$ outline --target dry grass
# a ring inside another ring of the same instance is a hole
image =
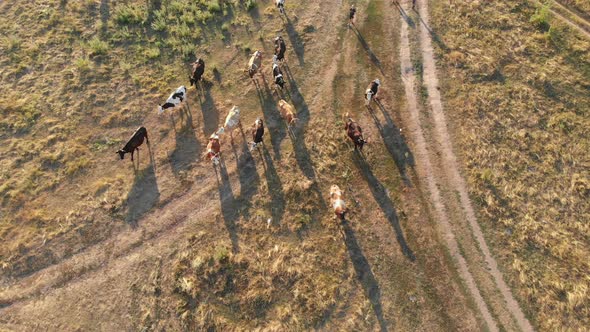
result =
[[[0,4],[3,15],[0,25],[0,72],[2,77],[0,102],[5,106],[0,109],[0,228],[2,236],[12,240],[0,243],[0,263],[7,274],[27,273],[44,264],[21,265],[16,262],[38,253],[30,250],[62,233],[61,241],[69,241],[69,231],[86,223],[85,219],[102,229],[90,243],[108,234],[108,230],[119,227],[122,223],[109,223],[105,220],[124,221],[127,209],[126,197],[134,182],[134,176],[122,176],[121,164],[128,166],[128,159],[118,164],[114,152],[136,127],[145,121],[146,116],[169,90],[188,76],[188,69],[178,63],[178,59],[192,60],[197,51],[205,54],[219,37],[217,26],[227,20],[229,33],[250,21],[239,1],[225,1],[222,6],[218,1],[140,1],[124,4],[91,0],[79,1],[54,1],[37,3],[10,1]],[[117,188],[101,189],[93,185],[100,182],[117,184]],[[41,215],[44,222],[37,222]],[[44,211],[33,214],[29,211]]]
[[[590,123],[590,42],[556,20],[543,17],[543,10],[521,3],[475,1],[466,3],[455,2],[454,6],[436,5],[433,10],[433,27],[451,52],[440,51],[440,62],[445,73],[443,92],[450,115],[457,124],[460,134],[457,139],[462,151],[473,197],[479,205],[481,218],[497,252],[503,260],[511,282],[540,330],[552,331],[564,329],[581,330],[590,325],[589,285],[590,221],[589,161],[590,141],[588,130]]]

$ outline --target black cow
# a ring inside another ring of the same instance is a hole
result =
[[[191,86],[194,85],[196,86],[196,83],[201,79],[205,69],[205,61],[200,58],[198,58],[192,65],[192,72],[190,78],[189,76]]]
[[[139,146],[143,145],[144,137],[147,141],[148,146],[149,144],[148,134],[146,128],[142,126],[137,129],[128,141],[124,147],[116,152],[119,154],[121,160],[124,159],[124,155],[127,153],[131,153],[131,159],[133,162],[133,154],[135,150],[139,150]]]

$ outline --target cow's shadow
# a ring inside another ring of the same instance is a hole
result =
[[[358,280],[362,286],[366,297],[369,299],[380,327],[380,331],[387,331],[387,326],[384,318],[380,291],[378,283],[372,271],[368,261],[364,255],[357,241],[353,230],[347,220],[343,220],[341,223],[341,232]]]
[[[363,48],[367,53],[371,61],[379,70],[383,75],[384,73],[382,67],[381,61],[379,59],[372,50],[368,44],[359,30],[353,24],[352,28]]]
[[[275,159],[280,160],[281,143],[286,136],[287,132],[284,121],[277,106],[277,102],[273,97],[273,93],[265,80],[263,80],[263,84],[256,80],[255,81],[256,89],[263,113],[267,131],[270,135],[272,148],[274,153]]]
[[[287,33],[289,37],[290,42],[297,57],[300,66],[304,66],[304,57],[305,49],[304,45],[303,40],[295,28],[287,13],[284,14],[286,21],[285,27]]]
[[[270,154],[266,148],[263,146],[257,149],[262,157],[268,191],[268,193],[271,199],[270,204],[271,215],[274,223],[278,224],[281,221],[285,211],[285,207],[286,203],[284,195],[282,183],[279,175],[277,172]]]
[[[386,189],[383,185],[375,176],[372,171],[370,166],[362,156],[355,151],[355,158],[353,158],[357,167],[367,182],[375,200],[376,200],[385,216],[395,232],[397,241],[401,248],[403,254],[411,261],[415,261],[415,256],[413,252],[406,242],[402,229],[400,225],[398,216],[394,205],[388,194]]]
[[[193,163],[197,160],[201,152],[201,147],[196,137],[196,134],[193,127],[193,120],[189,105],[186,102],[177,113],[180,121],[180,127],[177,131],[175,123],[173,112],[170,113],[170,115],[175,133],[176,145],[169,158],[174,175],[178,176],[180,172],[185,171],[191,168]]]
[[[234,154],[236,154],[236,160],[240,186],[240,192],[239,197],[241,204],[242,215],[247,219],[249,218],[249,210],[251,206],[251,198],[256,194],[260,180],[260,178],[257,171],[255,162],[247,144],[246,139],[242,130],[242,135],[243,141],[239,155],[237,153],[234,148]]]
[[[391,117],[390,114],[381,103],[377,101],[376,103],[381,111],[385,120],[384,124],[381,123],[372,109],[369,109],[369,112],[374,121],[377,128],[388,151],[392,157],[399,171],[403,181],[407,186],[411,186],[411,182],[407,172],[408,166],[412,168],[415,166],[414,158],[412,153],[404,138],[401,134],[400,128],[396,126]]]
[[[315,179],[315,172],[308,149],[305,144],[304,134],[307,126],[311,118],[309,108],[304,98],[299,89],[298,85],[293,76],[288,66],[285,66],[285,70],[291,92],[291,99],[297,112],[298,121],[293,129],[294,134],[292,138],[293,147],[296,159],[299,166],[304,175],[309,179]]]
[[[136,172],[135,175],[134,182],[129,193],[128,194],[126,203],[127,205],[127,213],[125,221],[133,227],[137,227],[137,221],[157,203],[160,195],[156,178],[154,165],[153,162],[150,166]]]
[[[219,177],[217,177],[220,202],[222,215],[225,227],[229,234],[232,245],[232,252],[237,253],[239,249],[238,244],[237,227],[236,222],[239,216],[239,211],[238,207],[239,203],[235,198],[232,190],[228,172],[225,166],[225,163],[221,157],[220,164],[214,169],[219,173]]]
[[[211,134],[218,129],[219,121],[220,118],[219,113],[211,94],[211,83],[201,80],[199,85],[200,85],[200,93],[202,93],[202,100],[200,100],[203,118],[203,134],[207,137]]]

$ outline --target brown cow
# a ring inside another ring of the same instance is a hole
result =
[[[353,142],[355,146],[355,149],[359,149],[361,152],[364,145],[367,141],[363,138],[362,129],[359,124],[349,117],[349,113],[346,114],[347,120],[345,126],[345,128],[347,135]]]
[[[190,78],[189,76],[191,86],[194,85],[196,86],[197,82],[201,79],[205,69],[205,61],[200,58],[198,58],[192,65],[192,70]]]
[[[345,214],[349,211],[346,207],[345,203],[342,198],[342,192],[340,188],[336,185],[332,185],[330,191],[330,201],[336,217],[340,218],[341,220],[345,220]]]
[[[294,107],[285,101],[286,100],[281,99],[278,103],[278,107],[282,117],[286,121],[288,126],[290,127],[295,124],[298,120],[296,111]]]

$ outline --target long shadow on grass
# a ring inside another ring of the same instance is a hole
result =
[[[208,82],[201,82],[202,91],[196,93],[202,93],[204,100],[200,101],[203,117],[203,132],[206,137],[210,135],[216,130],[219,123],[219,112],[216,107],[213,99],[211,95],[211,84]]]
[[[432,40],[442,49],[447,52],[450,51],[449,47],[444,42],[436,32],[424,21],[417,10],[415,12],[417,17],[421,24],[425,26],[431,36]]]
[[[251,206],[251,198],[256,194],[260,180],[253,157],[248,147],[246,139],[242,132],[243,143],[241,146],[241,153],[236,156],[237,167],[240,184],[240,194],[239,196],[243,214],[245,218],[249,218],[249,210]]]
[[[351,227],[347,220],[343,220],[341,224],[342,232],[347,250],[354,267],[357,278],[363,287],[366,296],[371,303],[374,312],[377,318],[381,331],[387,331],[387,326],[383,315],[383,311],[381,302],[379,285],[372,271],[368,261],[364,255],[358,243]]]
[[[395,207],[382,183],[376,178],[371,169],[370,166],[362,156],[355,150],[355,157],[353,158],[358,168],[367,182],[372,193],[375,199],[384,213],[395,232],[397,241],[401,248],[403,254],[411,261],[415,261],[415,255],[408,245],[403,234],[403,231],[400,225],[398,216]]]
[[[156,204],[160,196],[153,164],[148,167],[137,172],[131,189],[127,197],[127,202],[128,210],[126,218],[126,222],[130,224],[133,228],[137,226],[137,221]]]
[[[296,159],[301,170],[308,179],[315,179],[315,173],[309,152],[306,147],[304,137],[305,129],[310,120],[310,113],[309,108],[303,96],[300,91],[296,81],[294,79],[288,66],[285,64],[285,70],[289,85],[291,98],[297,112],[297,116],[299,120],[297,123],[294,131],[295,135],[292,139],[292,141]]]
[[[270,134],[271,138],[271,143],[274,153],[275,159],[280,160],[280,147],[282,140],[286,137],[287,133],[284,121],[283,120],[277,107],[277,102],[273,97],[272,91],[265,80],[262,80],[263,84],[262,86],[258,80],[254,80],[254,82],[263,113],[266,126],[266,128]]]
[[[109,0],[101,0],[99,9],[101,22],[101,25],[100,34],[105,37],[108,31],[108,22],[110,17]]]
[[[406,22],[411,29],[415,28],[415,23],[414,21],[407,13],[399,3],[398,1],[393,1],[394,5],[397,7],[399,12],[402,17]]]
[[[186,103],[177,113],[180,118],[180,122],[181,126],[179,130],[175,130],[176,145],[175,149],[170,156],[170,161],[174,175],[178,176],[180,172],[190,169],[193,162],[195,162],[200,154],[201,147],[196,137],[196,134],[192,125],[192,115],[188,103]],[[172,111],[170,114],[174,126],[174,116]]]
[[[279,224],[284,214],[286,201],[285,200],[282,184],[270,154],[264,146],[258,149],[263,158],[263,163],[268,191],[271,198],[270,205],[271,215],[275,224]]]
[[[290,40],[290,42],[297,57],[300,65],[303,66],[304,64],[304,56],[305,50],[302,38],[301,37],[296,30],[292,22],[285,12],[286,23],[285,27]]]
[[[234,197],[228,173],[222,158],[219,167],[216,167],[216,173],[218,170],[221,180],[219,183],[219,177],[217,177],[221,205],[221,209],[225,226],[230,236],[232,247],[232,252],[237,253],[238,251],[238,242],[236,221],[239,216],[239,211],[238,207],[239,203]]]
[[[383,73],[382,64],[378,58],[371,49],[370,47],[358,29],[353,24],[352,29],[354,31],[358,38],[360,43],[363,48],[367,53],[371,61],[379,70],[383,75]]]
[[[389,113],[380,102],[376,102],[383,115],[385,120],[385,124],[382,124],[372,110],[368,110],[372,117],[386,147],[393,159],[400,173],[405,184],[411,187],[411,182],[407,174],[407,166],[414,167],[415,165],[414,158],[404,138],[401,134],[400,129],[395,124],[391,118]]]

